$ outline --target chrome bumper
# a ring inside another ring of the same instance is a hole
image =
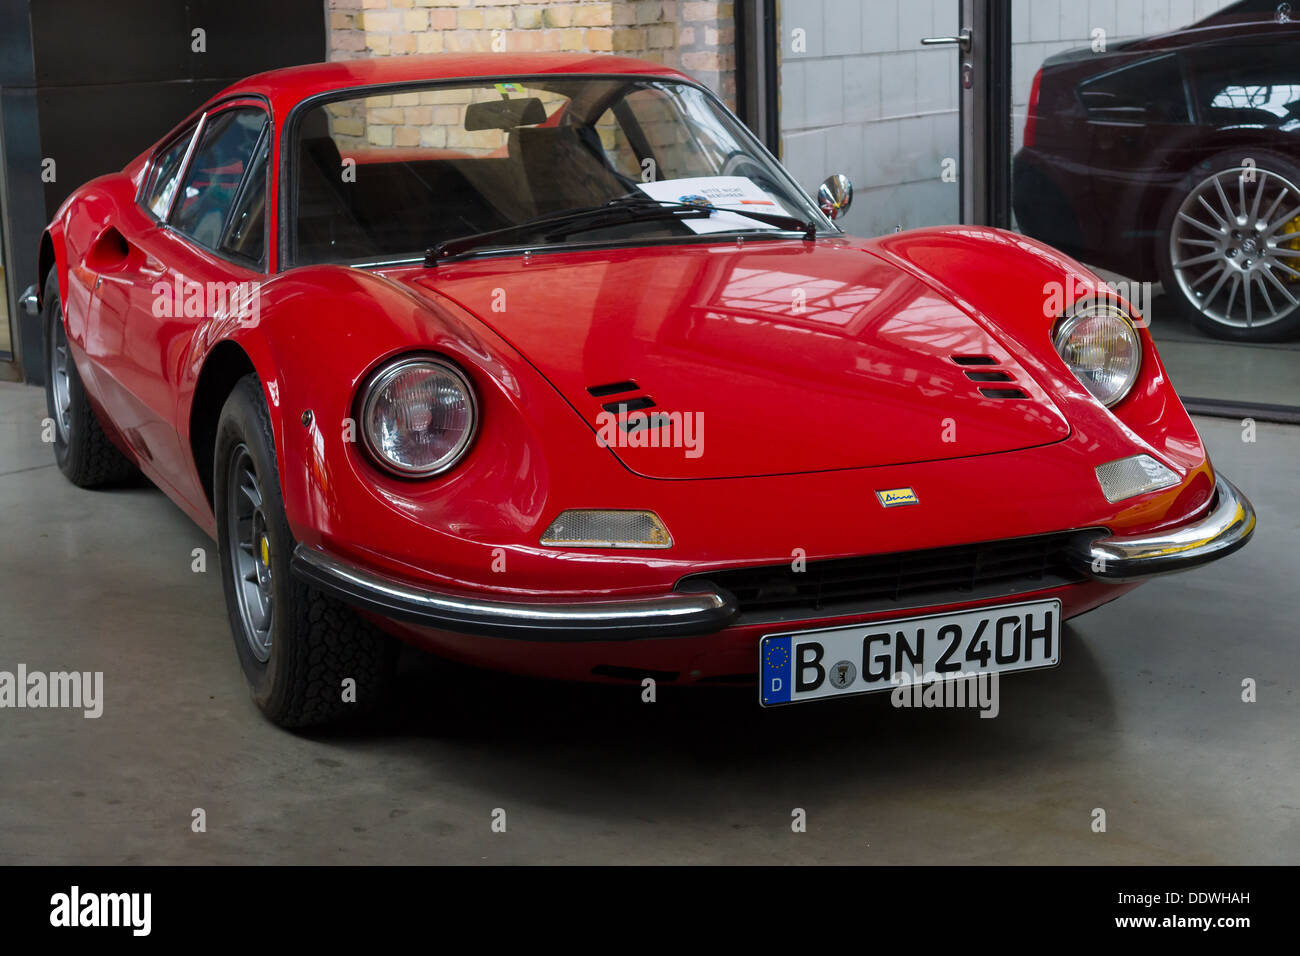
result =
[[[1218,475],[1209,510],[1202,517],[1184,525],[1154,534],[1133,537],[1113,536],[1083,540],[1069,559],[1076,569],[1099,580],[1123,581],[1190,569],[1228,555],[1245,545],[1254,531],[1256,522],[1254,510],[1244,495],[1223,476]]]
[[[711,634],[733,624],[739,611],[734,597],[725,590],[676,591],[655,597],[574,603],[500,601],[436,591],[364,569],[323,552],[300,544],[293,554],[292,571],[300,580],[350,605],[390,618],[449,631],[535,641],[581,642]],[[1158,534],[1128,537],[1081,533],[1067,560],[1076,570],[1098,580],[1118,582],[1189,569],[1230,554],[1246,544],[1255,528],[1255,514],[1248,500],[1226,479],[1219,475],[1209,510],[1197,520]]]
[[[683,636],[711,633],[726,627],[737,611],[735,599],[718,591],[678,592],[649,598],[577,603],[509,602],[454,595],[424,588],[371,572],[300,544],[295,550],[292,561],[292,573],[306,583],[351,605],[391,618],[440,629],[515,639],[572,642]]]

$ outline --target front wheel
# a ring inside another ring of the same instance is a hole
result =
[[[1300,168],[1285,157],[1260,150],[1245,150],[1240,154],[1224,154],[1201,164],[1189,173],[1166,205],[1157,253],[1162,282],[1167,293],[1198,327],[1216,337],[1241,341],[1272,341],[1293,337],[1300,331]]]
[[[223,584],[236,650],[256,704],[274,723],[290,728],[332,723],[379,703],[385,691],[396,657],[396,642],[344,605],[291,577],[290,560],[295,544],[285,518],[269,416],[258,378],[249,374],[236,385],[223,408],[218,425],[214,461],[214,499]]]

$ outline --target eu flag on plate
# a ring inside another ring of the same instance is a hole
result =
[[[791,636],[765,638],[762,643],[762,665],[760,693],[763,704],[785,703],[790,701],[792,676],[791,659]]]

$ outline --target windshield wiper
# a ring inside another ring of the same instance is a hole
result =
[[[478,248],[495,245],[513,238],[540,234],[546,239],[628,222],[645,221],[669,221],[709,217],[715,212],[729,212],[786,230],[802,232],[807,240],[816,237],[815,223],[775,214],[726,209],[706,204],[656,200],[638,192],[614,198],[598,206],[580,208],[542,216],[518,224],[443,241],[426,251],[425,264],[432,266],[458,258]]]
[[[606,205],[631,206],[639,206],[644,205],[672,210],[707,210],[710,214],[714,212],[730,213],[774,226],[782,230],[803,232],[806,239],[815,239],[817,227],[814,222],[802,220],[788,215],[720,207],[713,204],[655,199],[637,191],[625,195],[609,201]]]

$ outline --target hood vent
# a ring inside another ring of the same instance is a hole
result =
[[[1007,399],[1026,399],[1030,397],[1025,391],[1013,384],[1015,380],[1011,374],[1003,370],[976,371],[968,368],[964,370],[965,376],[973,382],[990,384],[978,388],[979,393],[985,398],[1002,400]],[[990,355],[951,355],[951,360],[956,364],[962,366],[994,366],[1000,363]]]
[[[587,388],[588,393],[594,397],[604,397],[612,395],[636,391],[640,389],[635,381],[629,380],[602,385],[592,386]]]
[[[630,412],[655,407],[656,403],[648,395],[635,398],[622,400],[603,404],[602,408],[609,412],[620,415],[625,415]]]
[[[601,406],[604,411],[618,416],[620,428],[627,433],[644,429],[660,427],[669,421],[669,417],[661,413],[639,416],[635,420],[628,421],[628,414],[655,407],[657,403],[648,395],[637,396],[605,403]],[[630,389],[619,388],[619,392],[638,388],[634,382],[618,383],[619,386],[628,385]],[[587,390],[593,394],[599,389],[614,389],[613,385],[593,387]],[[613,394],[612,390],[604,394]]]

